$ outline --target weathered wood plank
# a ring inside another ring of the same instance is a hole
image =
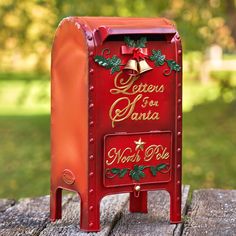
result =
[[[189,185],[186,185],[182,186],[182,204],[181,202],[182,218],[183,220],[182,221],[183,223],[177,224],[176,225],[175,230],[174,228],[173,236],[175,236],[182,235],[183,227],[184,227],[184,218],[186,214],[188,205],[188,199],[189,195],[190,187]]]
[[[25,199],[21,201],[15,205],[7,209],[4,213],[0,215],[0,235],[8,236],[25,235],[35,235],[41,231],[45,226],[48,219],[49,212],[48,208],[49,202],[49,196],[45,197],[42,197],[34,199]]]
[[[144,236],[154,235],[152,236],[161,235],[181,235],[181,224],[175,225],[177,224],[169,224],[169,194],[165,191],[155,191],[148,193],[148,214],[133,213],[129,213],[128,206],[123,210],[121,219],[117,223],[111,233],[112,236],[129,236],[133,235],[138,236]],[[182,215],[186,209],[186,204],[189,190],[189,186],[184,186],[182,189]]]
[[[0,215],[0,235],[7,236],[19,236],[38,235],[45,227],[49,221],[49,196],[42,197],[31,199],[22,199],[16,204],[6,209],[4,213]],[[65,202],[68,199],[64,199]]]
[[[193,192],[192,202],[188,211],[186,222],[183,233],[183,235],[192,235],[190,236],[198,235],[202,235],[213,236],[217,235],[227,236],[236,235],[236,190],[219,190],[212,189],[208,190],[197,190]]]
[[[4,199],[0,199],[0,213],[5,211],[6,210],[10,207],[14,205],[15,203],[15,201],[14,200]]]
[[[128,200],[128,194],[120,194],[116,195],[112,195],[106,197],[101,201],[100,212],[101,231],[97,233],[85,233],[79,230],[80,214],[80,201],[77,195],[73,197],[74,198],[65,205],[63,210],[62,219],[55,222],[47,225],[47,226],[40,234],[40,236],[78,236],[87,235],[85,236],[97,235],[101,236],[104,235],[108,235],[112,228],[114,223],[120,216],[121,211],[124,206]]]

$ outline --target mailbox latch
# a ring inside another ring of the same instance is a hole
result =
[[[134,188],[134,196],[138,198],[140,194],[141,186],[139,185],[135,185]]]

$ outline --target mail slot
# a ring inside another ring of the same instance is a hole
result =
[[[147,192],[155,190],[167,190],[170,195],[170,223],[178,223],[181,219],[181,173],[182,131],[182,51],[180,37],[174,25],[168,20],[161,18],[135,18],[67,17],[59,24],[54,40],[52,52],[51,85],[51,220],[61,219],[61,205],[62,189],[75,191],[79,194],[81,201],[81,212],[80,229],[86,231],[100,231],[99,208],[100,202],[104,196],[111,194],[130,193],[130,211],[147,213]]]

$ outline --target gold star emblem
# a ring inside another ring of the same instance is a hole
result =
[[[144,148],[144,144],[146,143],[142,141],[140,137],[138,141],[134,141],[134,142],[136,145],[135,151],[136,150],[140,149],[143,150]]]

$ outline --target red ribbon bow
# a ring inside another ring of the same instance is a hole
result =
[[[129,47],[124,45],[122,46],[121,47],[121,53],[124,54],[132,54],[134,59],[138,60],[139,62],[139,59],[145,59],[143,58],[147,57],[148,53],[148,49],[147,48],[143,48]]]

